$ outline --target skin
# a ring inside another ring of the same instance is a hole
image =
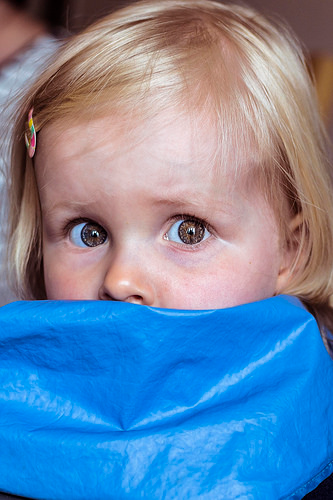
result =
[[[282,291],[288,277],[288,256],[282,247],[274,214],[254,184],[246,181],[252,170],[249,159],[254,155],[242,153],[235,156],[232,147],[225,148],[223,167],[215,165],[216,137],[208,120],[200,119],[196,124],[188,117],[169,111],[146,122],[138,122],[130,130],[124,117],[110,116],[72,125],[53,122],[39,133],[35,166],[43,219],[43,250],[46,293],[49,299],[95,299],[125,301],[157,307],[183,309],[202,309],[223,308],[264,299]],[[199,243],[185,244],[179,236],[178,229],[187,225],[202,232]],[[81,230],[88,221],[102,238],[93,239],[88,230],[89,244],[92,240],[102,243],[92,247],[82,241]],[[240,174],[234,177],[234,165],[237,160]]]

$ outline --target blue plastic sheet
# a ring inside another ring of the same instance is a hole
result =
[[[71,500],[80,499],[177,499],[272,500],[287,498],[297,500],[313,489],[333,471],[333,383],[333,363],[325,349],[315,321],[297,299],[281,296],[256,303],[223,310],[205,311],[172,311],[114,302],[19,302],[0,308],[0,491],[41,499]]]

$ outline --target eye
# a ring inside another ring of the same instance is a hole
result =
[[[211,233],[208,230],[204,222],[198,219],[192,218],[184,218],[179,220],[172,225],[170,229],[165,235],[165,239],[179,243],[189,245],[194,245],[199,243],[203,241],[209,237]]]
[[[93,247],[101,245],[106,242],[107,238],[107,233],[103,227],[96,223],[92,222],[87,222],[78,224],[71,229],[70,234],[70,239],[74,245],[81,247]]]

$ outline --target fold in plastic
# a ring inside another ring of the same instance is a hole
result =
[[[297,299],[281,296],[256,303],[223,310],[203,311],[164,310],[113,302],[18,302],[0,308],[0,491],[40,499],[70,500],[81,499],[178,499],[269,500],[301,498],[333,472],[333,362],[325,350],[316,322]]]

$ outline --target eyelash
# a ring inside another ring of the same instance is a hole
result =
[[[96,221],[92,219],[83,217],[78,217],[78,218],[66,220],[64,226],[63,230],[63,234],[67,236],[69,235],[71,230],[76,226],[83,223],[89,224],[93,224],[97,222]]]
[[[180,220],[188,220],[199,223],[203,224],[206,229],[210,232],[212,231],[212,228],[209,223],[205,218],[200,218],[194,215],[187,213],[183,214],[178,214],[174,216],[172,216],[169,220],[170,224],[176,222]]]

